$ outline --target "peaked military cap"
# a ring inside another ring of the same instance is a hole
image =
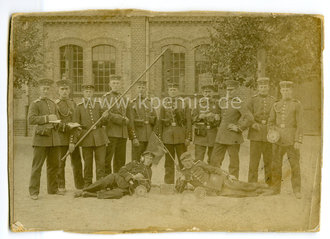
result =
[[[121,77],[122,76],[113,74],[111,75],[110,76],[110,81],[115,81],[113,80],[121,81]]]
[[[53,80],[45,78],[41,79],[38,81],[38,86],[50,86],[55,82]]]
[[[225,83],[226,88],[229,89],[233,89],[238,87],[239,83],[238,81],[234,80],[226,80]]]
[[[269,83],[270,79],[267,77],[259,77],[257,80],[257,84],[260,85],[269,85]]]
[[[56,82],[56,85],[59,87],[69,87],[71,84],[71,82],[65,78],[63,78],[63,79]]]
[[[90,84],[85,84],[80,87],[84,90],[90,90],[95,88],[94,85]]]
[[[291,81],[281,81],[279,84],[281,89],[284,88],[292,88],[293,86],[293,82]]]

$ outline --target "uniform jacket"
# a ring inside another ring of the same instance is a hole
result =
[[[223,171],[220,168],[212,166],[202,161],[199,160],[193,163],[195,164],[190,168],[189,169],[183,168],[181,172],[185,176],[185,180],[191,184],[195,187],[202,186],[206,186],[210,184],[210,178],[211,174],[213,174],[224,175]]]
[[[101,107],[101,103],[93,100],[95,99],[87,100],[84,99],[81,103],[78,104],[74,111],[73,117],[73,121],[78,123],[82,126],[82,130],[79,136],[75,135],[74,142],[75,142],[102,116],[103,110]],[[109,142],[103,124],[106,122],[103,119],[86,137],[81,143],[80,146],[85,147],[92,147],[96,146],[96,147],[105,145]]]
[[[249,127],[252,121],[253,117],[246,107],[243,102],[237,101],[236,102],[234,97],[233,99],[220,99],[219,105],[221,110],[221,120],[219,128],[217,134],[215,142],[221,144],[225,144],[229,145],[236,144],[240,144],[244,141],[243,139],[242,132]],[[239,132],[235,132],[228,129],[229,124],[234,124],[239,126],[240,130]]]
[[[280,134],[280,140],[275,144],[286,146],[292,145],[296,142],[302,143],[303,133],[302,121],[303,117],[303,112],[301,104],[298,100],[294,99],[285,100],[281,99],[280,101],[276,102],[273,106],[271,110],[269,119],[268,124],[270,128],[275,128]]]
[[[132,139],[136,138],[140,141],[143,142],[147,142],[157,122],[157,118],[156,111],[152,108],[151,104],[150,99],[135,98],[132,102],[131,101],[129,112],[129,130],[128,128],[129,138]]]
[[[217,103],[214,99],[210,99],[208,103],[206,99],[203,101],[202,99],[192,113],[192,119],[194,130],[194,144],[210,147],[213,147],[217,133],[220,122],[220,109],[217,104]],[[201,113],[206,114],[210,114],[210,116],[206,118],[201,119],[200,116]],[[206,108],[208,104],[210,107]]]
[[[129,102],[128,98],[124,97],[110,110],[109,115],[108,119],[107,117],[106,132],[108,137],[128,138],[128,125],[126,122],[125,117],[129,118]],[[111,92],[107,92],[103,97],[103,102],[102,102],[105,108],[108,107],[108,108],[117,100],[115,99],[121,95],[119,93]]]
[[[249,130],[248,135],[248,139],[255,141],[262,141],[267,142],[267,131],[268,133],[267,127],[269,115],[272,107],[275,102],[275,98],[274,97],[269,95],[265,96],[258,95],[253,96],[248,102],[247,105],[248,110],[250,111],[253,116],[253,121],[251,125],[255,123],[259,124],[260,128],[260,130],[259,131],[250,127]]]
[[[191,112],[188,106],[184,104],[181,100],[177,100],[168,98],[161,107],[160,112],[159,120],[158,121],[157,132],[162,140],[164,144],[178,144],[185,143],[186,138],[187,139],[191,140],[191,130],[192,126],[191,117]]]
[[[29,124],[36,125],[35,131],[34,132],[32,145],[35,146],[47,147],[58,146],[61,144],[59,135],[56,129],[55,125],[48,122],[48,115],[52,114],[57,115],[56,104],[51,100],[47,98],[39,98],[30,104],[28,115]]]
[[[76,103],[71,99],[58,99],[54,101],[56,102],[57,112],[61,121],[61,123],[58,128],[58,130],[60,138],[60,143],[62,146],[66,146],[69,144],[69,140],[70,136],[72,133],[70,129],[67,125],[67,123],[72,122],[73,122],[73,114],[76,107]]]
[[[126,182],[129,182],[132,178],[133,180],[133,176],[139,173],[141,173],[144,177],[147,180],[140,180],[142,181],[137,183],[140,184],[142,184],[147,187],[148,192],[149,191],[151,187],[151,182],[152,172],[150,167],[145,166],[142,162],[133,161],[120,168],[119,172],[118,170],[118,174],[124,178]]]

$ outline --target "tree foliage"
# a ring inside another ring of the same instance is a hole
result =
[[[19,21],[14,21],[13,34],[13,68],[14,87],[19,89],[25,84],[31,85],[35,85],[42,72],[43,68],[42,34],[42,32],[34,21]]]
[[[266,52],[266,76],[271,78],[272,84],[276,84],[282,80],[292,80],[298,82],[315,79],[315,77],[320,77],[321,35],[321,21],[318,17],[308,16],[260,16],[256,17],[252,16],[241,16],[233,17],[221,17],[214,23],[210,32],[211,43],[206,53],[212,63],[217,66],[217,73],[214,78],[221,83],[226,78],[245,79],[250,78],[254,80],[257,78],[258,56],[258,51],[264,49]]]

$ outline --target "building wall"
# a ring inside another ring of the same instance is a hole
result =
[[[60,47],[69,44],[80,45],[83,49],[83,73],[84,83],[92,83],[92,47],[101,44],[113,45],[116,49],[116,73],[123,77],[123,89],[126,89],[165,48],[170,45],[179,45],[185,48],[185,72],[183,94],[190,95],[195,94],[195,50],[200,44],[209,44],[209,31],[212,18],[204,17],[159,17],[133,16],[128,18],[124,17],[103,18],[97,17],[77,19],[76,17],[68,17],[48,19],[41,25],[44,35],[43,50],[44,48],[45,76],[56,81],[60,79]],[[306,132],[319,134],[321,127],[320,115],[321,109],[321,99],[316,97],[321,90],[319,81],[315,80],[299,87],[297,98],[302,100],[305,110],[305,121],[310,123],[305,123]],[[162,60],[160,59],[142,79],[148,79],[149,95],[162,96]],[[14,135],[25,135],[26,121],[25,103],[20,99],[15,99],[15,126]],[[38,95],[36,88],[29,88],[29,103],[36,99]],[[80,100],[82,94],[76,92],[73,96],[76,101]],[[313,98],[303,97],[313,89]],[[134,98],[135,93],[134,87],[127,95]],[[54,87],[51,97],[56,99],[56,91]],[[252,94],[249,90],[245,95]],[[98,95],[103,95],[102,91]]]

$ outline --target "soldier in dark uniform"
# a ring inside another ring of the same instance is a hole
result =
[[[54,83],[49,79],[43,79],[38,82],[39,86],[40,97],[32,103],[29,108],[28,117],[29,123],[32,125],[37,125],[34,133],[32,147],[33,145],[33,154],[32,169],[29,187],[30,199],[37,200],[39,195],[41,171],[45,160],[47,159],[47,188],[48,194],[59,194],[56,177],[58,168],[60,137],[56,129],[58,118],[56,110],[56,104],[48,98],[49,90],[50,86]]]
[[[138,92],[138,96],[131,102],[129,114],[129,127],[128,134],[129,132],[129,137],[132,141],[132,160],[139,160],[142,153],[146,150],[148,143],[149,138],[153,130],[157,120],[157,115],[151,104],[150,99],[146,97],[146,81],[139,81],[137,88]]]
[[[270,184],[271,180],[272,149],[272,144],[267,141],[267,125],[270,111],[275,101],[275,98],[269,95],[269,78],[262,77],[257,80],[258,86],[258,94],[252,97],[247,103],[247,107],[252,114],[254,118],[251,127],[249,128],[248,139],[250,139],[250,158],[248,180],[250,182],[258,182],[258,169],[260,160],[262,155],[264,164],[265,180],[266,184]]]
[[[274,149],[274,154],[272,166],[272,185],[275,194],[279,194],[281,190],[283,156],[286,152],[291,168],[291,181],[294,193],[297,198],[301,198],[301,186],[300,163],[300,148],[302,143],[303,135],[302,119],[303,115],[301,103],[297,100],[292,98],[292,94],[293,82],[289,81],[282,81],[280,84],[280,90],[282,97],[282,99],[274,104],[271,110],[268,124],[270,129],[275,130],[279,133],[280,137],[278,141],[273,145]]]
[[[135,160],[127,164],[120,169],[118,173],[112,173],[94,183],[86,188],[83,189],[83,191],[75,193],[75,197],[96,197],[99,199],[118,199],[130,193],[132,193],[137,186],[141,185],[145,186],[148,192],[150,191],[151,187],[151,179],[152,173],[151,169],[152,161],[154,156],[153,152],[145,151],[141,156],[140,160]]]
[[[227,96],[220,99],[219,104],[221,112],[221,122],[217,134],[214,147],[212,154],[210,163],[212,166],[221,167],[223,161],[227,150],[230,158],[229,173],[234,176],[238,179],[239,175],[239,154],[240,144],[243,143],[243,138],[242,133],[249,125],[252,119],[252,116],[244,106],[242,100],[237,96],[235,96],[238,85],[238,81],[232,80],[228,80],[225,82],[226,86]]]
[[[201,98],[193,111],[192,115],[192,119],[194,127],[194,133],[195,155],[195,160],[203,161],[207,149],[208,161],[210,161],[217,132],[217,128],[220,123],[220,110],[215,99],[212,99],[211,94],[215,92],[214,86],[211,84],[206,84],[201,87],[203,94],[203,98]]]
[[[189,108],[179,96],[178,98],[178,84],[174,83],[168,83],[168,93],[169,97],[165,98],[161,107],[160,112],[159,123],[157,127],[157,132],[164,144],[167,149],[171,154],[174,159],[176,154],[179,162],[179,166],[182,167],[180,160],[181,154],[185,152],[191,141],[191,112]],[[166,154],[165,159],[165,175],[164,180],[166,184],[174,184],[175,169],[175,165],[173,160],[169,154]]]
[[[185,152],[181,157],[181,160],[184,166],[184,167],[181,171],[182,175],[176,182],[176,190],[180,193],[184,191],[186,184],[189,183],[195,188],[201,187],[205,189],[205,191],[211,194],[215,193],[218,195],[236,197],[242,197],[257,196],[261,194],[266,195],[271,195],[273,191],[269,189],[268,185],[257,183],[253,183],[243,182],[238,180],[234,177],[226,172],[217,167],[212,166],[202,161],[197,160],[197,161],[192,158],[189,152]]]
[[[107,120],[106,131],[109,140],[109,144],[107,147],[105,165],[105,173],[109,174],[112,172],[117,172],[121,167],[125,165],[126,155],[126,145],[128,136],[129,114],[129,102],[128,98],[124,97],[110,110]],[[105,106],[110,107],[116,100],[120,95],[120,90],[122,82],[120,76],[116,75],[110,75],[110,87],[112,90],[103,96],[103,103],[105,103]],[[113,158],[113,171],[111,168],[112,160]]]
[[[93,153],[95,154],[96,174],[96,179],[98,180],[105,176],[104,167],[104,162],[106,154],[106,146],[108,143],[108,139],[105,130],[102,126],[105,122],[105,120],[101,120],[101,122],[93,128],[91,132],[86,136],[79,146],[83,147],[82,148],[82,152],[84,161],[84,188],[92,184],[93,174]],[[72,135],[72,142],[70,142],[69,149],[71,152],[74,147],[74,145],[85,132],[101,117],[106,118],[108,117],[108,113],[103,111],[100,102],[93,98],[94,86],[86,84],[82,86],[83,93],[84,97],[82,102],[78,104],[74,111],[73,118],[73,122],[80,123],[82,131],[81,129],[80,135],[75,132]]]
[[[57,107],[57,111],[61,122],[58,129],[60,138],[60,158],[62,159],[67,152],[69,148],[70,137],[72,128],[71,130],[70,124],[72,121],[74,109],[76,108],[76,104],[73,100],[69,98],[70,90],[70,81],[64,79],[56,82],[58,88],[59,98],[55,102]],[[82,189],[84,185],[82,170],[82,165],[80,153],[78,147],[70,155],[71,159],[71,163],[73,171],[74,181],[76,189]],[[65,191],[65,169],[66,159],[63,160],[59,160],[59,168],[57,177],[58,179],[58,183],[59,191]]]

